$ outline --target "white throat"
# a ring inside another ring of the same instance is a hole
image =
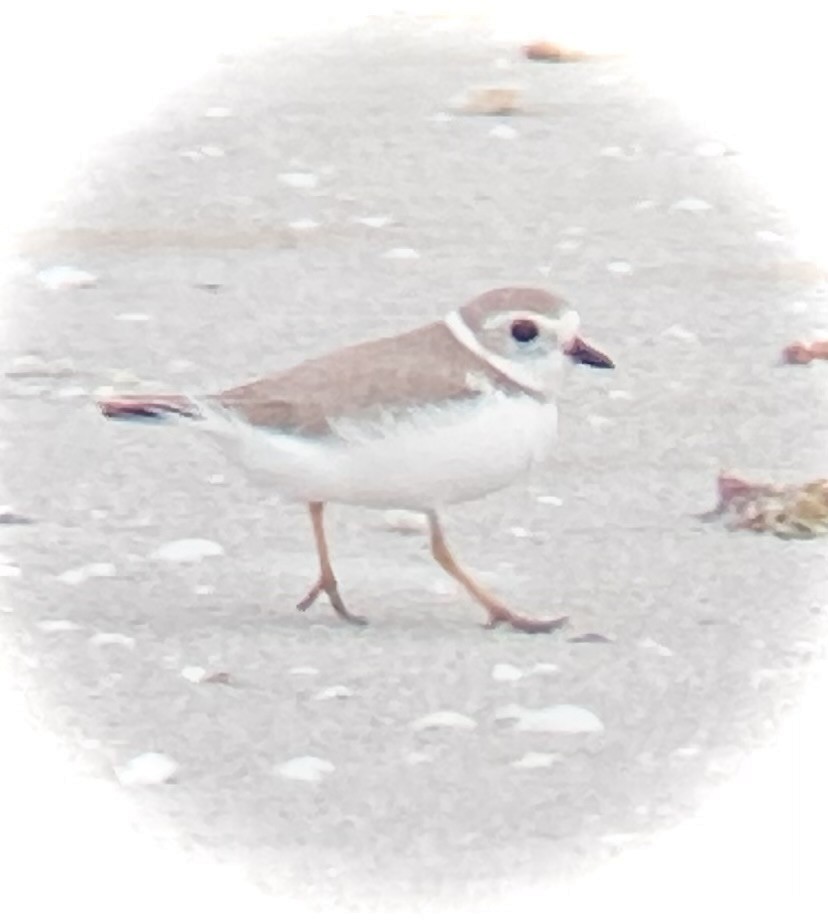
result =
[[[541,378],[524,365],[513,360],[496,354],[482,345],[463,319],[459,311],[453,311],[444,317],[444,323],[455,338],[462,346],[509,379],[534,395],[546,398],[547,394]]]

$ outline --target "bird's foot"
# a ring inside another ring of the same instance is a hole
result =
[[[346,621],[355,625],[366,625],[369,621],[361,616],[353,614],[348,610],[340,595],[335,581],[329,581],[320,576],[316,583],[312,586],[306,595],[297,605],[298,610],[305,612],[315,603],[320,594],[324,592],[329,599],[334,610],[339,617]]]
[[[570,619],[566,616],[551,620],[540,620],[516,614],[504,607],[488,607],[489,619],[485,625],[486,629],[493,629],[504,623],[510,626],[517,631],[527,633],[548,633],[556,631],[564,627]]]

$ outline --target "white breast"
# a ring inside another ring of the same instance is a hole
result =
[[[399,416],[368,421],[338,420],[331,423],[335,436],[319,440],[258,429],[237,421],[232,424],[232,433],[223,425],[221,441],[257,480],[265,482],[286,499],[327,501],[381,508],[391,507],[424,510],[474,499],[505,487],[549,456],[556,436],[557,414],[555,406],[526,396],[510,396],[495,392],[446,407],[422,407]]]

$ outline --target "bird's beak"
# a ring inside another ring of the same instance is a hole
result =
[[[574,363],[583,364],[591,367],[607,369],[611,369],[615,367],[614,362],[605,354],[588,344],[582,339],[576,336],[570,341],[569,345],[565,348],[565,352]]]

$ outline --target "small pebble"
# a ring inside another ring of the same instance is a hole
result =
[[[501,139],[514,139],[519,136],[517,130],[510,126],[506,125],[497,125],[489,131],[490,136]]]
[[[645,650],[653,651],[661,657],[673,657],[674,653],[672,650],[649,637],[646,637],[638,642],[639,647]]]
[[[91,645],[99,647],[110,646],[119,646],[127,648],[134,648],[135,644],[135,639],[131,637],[118,633],[99,632],[90,637],[89,642]]]
[[[434,758],[431,754],[423,752],[409,752],[404,757],[405,762],[411,765],[417,765],[425,763],[433,762]]]
[[[377,215],[379,216],[370,216],[353,218],[353,222],[375,229],[380,229],[393,223],[393,219],[389,216]]]
[[[525,528],[517,526],[512,527],[508,528],[508,532],[513,536],[517,538],[524,539],[532,537],[532,532]]]
[[[308,218],[288,222],[289,228],[298,231],[310,231],[316,229],[321,226],[320,222]]]
[[[178,764],[171,758],[164,754],[155,752],[148,752],[137,756],[131,760],[124,766],[116,769],[116,774],[121,784],[126,786],[133,785],[158,785],[170,782],[176,777],[179,769]]]
[[[535,769],[547,767],[559,762],[563,759],[561,755],[553,753],[531,752],[527,752],[518,760],[512,762],[512,766],[523,769]]]
[[[424,514],[400,509],[392,509],[383,513],[383,519],[386,528],[395,532],[409,534],[422,534],[428,532],[428,520]]]
[[[229,673],[224,671],[210,672],[199,666],[187,666],[181,670],[181,676],[192,683],[199,684],[228,684],[232,682]]]
[[[567,640],[569,643],[580,644],[608,644],[613,641],[605,635],[593,632],[589,632],[580,635],[571,637]]]
[[[464,114],[493,116],[502,115],[509,115],[519,111],[522,105],[521,101],[522,89],[515,86],[491,86],[471,88],[453,99],[451,103],[451,108]]]
[[[691,745],[677,748],[672,752],[672,756],[688,759],[696,757],[702,752],[700,747]]]
[[[193,683],[202,683],[205,679],[208,672],[203,667],[197,666],[188,666],[181,669],[181,676]]]
[[[209,557],[216,557],[224,555],[224,551],[220,544],[207,539],[197,538],[191,538],[172,541],[161,546],[151,553],[150,558],[162,561],[181,563],[196,562]]]
[[[565,239],[558,241],[555,245],[556,249],[562,252],[573,252],[579,250],[583,244],[581,240],[575,239]]]
[[[53,291],[69,289],[76,289],[93,287],[98,283],[98,277],[87,271],[69,266],[55,266],[39,272],[36,277],[39,283],[45,288]]]
[[[314,700],[321,701],[336,699],[341,699],[348,698],[353,696],[353,691],[347,687],[342,685],[335,685],[321,690],[314,695]]]
[[[431,713],[413,721],[410,726],[416,731],[444,728],[457,728],[467,730],[475,728],[477,724],[475,720],[459,712],[444,710]]]
[[[536,496],[536,501],[541,504],[559,507],[563,506],[563,500],[557,496],[547,495]]]
[[[498,682],[515,682],[519,680],[523,677],[523,672],[513,665],[502,663],[494,665],[491,674],[492,679]]]
[[[679,210],[689,212],[699,213],[712,210],[713,206],[709,203],[701,199],[689,197],[676,201],[672,206],[672,210]]]
[[[275,773],[285,778],[308,782],[316,782],[320,780],[326,775],[334,772],[335,767],[331,762],[312,756],[304,756],[289,760],[275,768]]]
[[[0,509],[0,525],[29,525],[35,523],[34,519],[22,514],[17,513],[13,511],[7,506],[2,506]]]
[[[57,580],[69,585],[78,585],[92,578],[107,577],[114,577],[116,574],[116,569],[114,565],[110,563],[91,563],[83,566],[68,570],[56,576]]]
[[[129,312],[125,313],[116,314],[115,319],[123,322],[142,323],[150,321],[151,317],[147,313],[133,312]]]
[[[663,336],[686,342],[698,342],[699,340],[697,334],[678,324],[674,324],[666,329],[663,333]]]
[[[531,709],[512,704],[502,707],[495,712],[495,720],[515,720],[515,730],[526,732],[548,732],[572,734],[602,732],[605,726],[596,715],[585,708],[569,704],[562,704],[540,709]]]
[[[82,628],[76,623],[66,619],[47,619],[38,621],[37,626],[39,630],[45,633],[58,633],[79,631]]]
[[[552,674],[557,673],[561,670],[557,664],[544,662],[534,664],[529,670],[527,674]]]
[[[319,181],[317,176],[312,173],[296,172],[279,174],[277,178],[283,184],[291,188],[298,189],[316,189]]]

